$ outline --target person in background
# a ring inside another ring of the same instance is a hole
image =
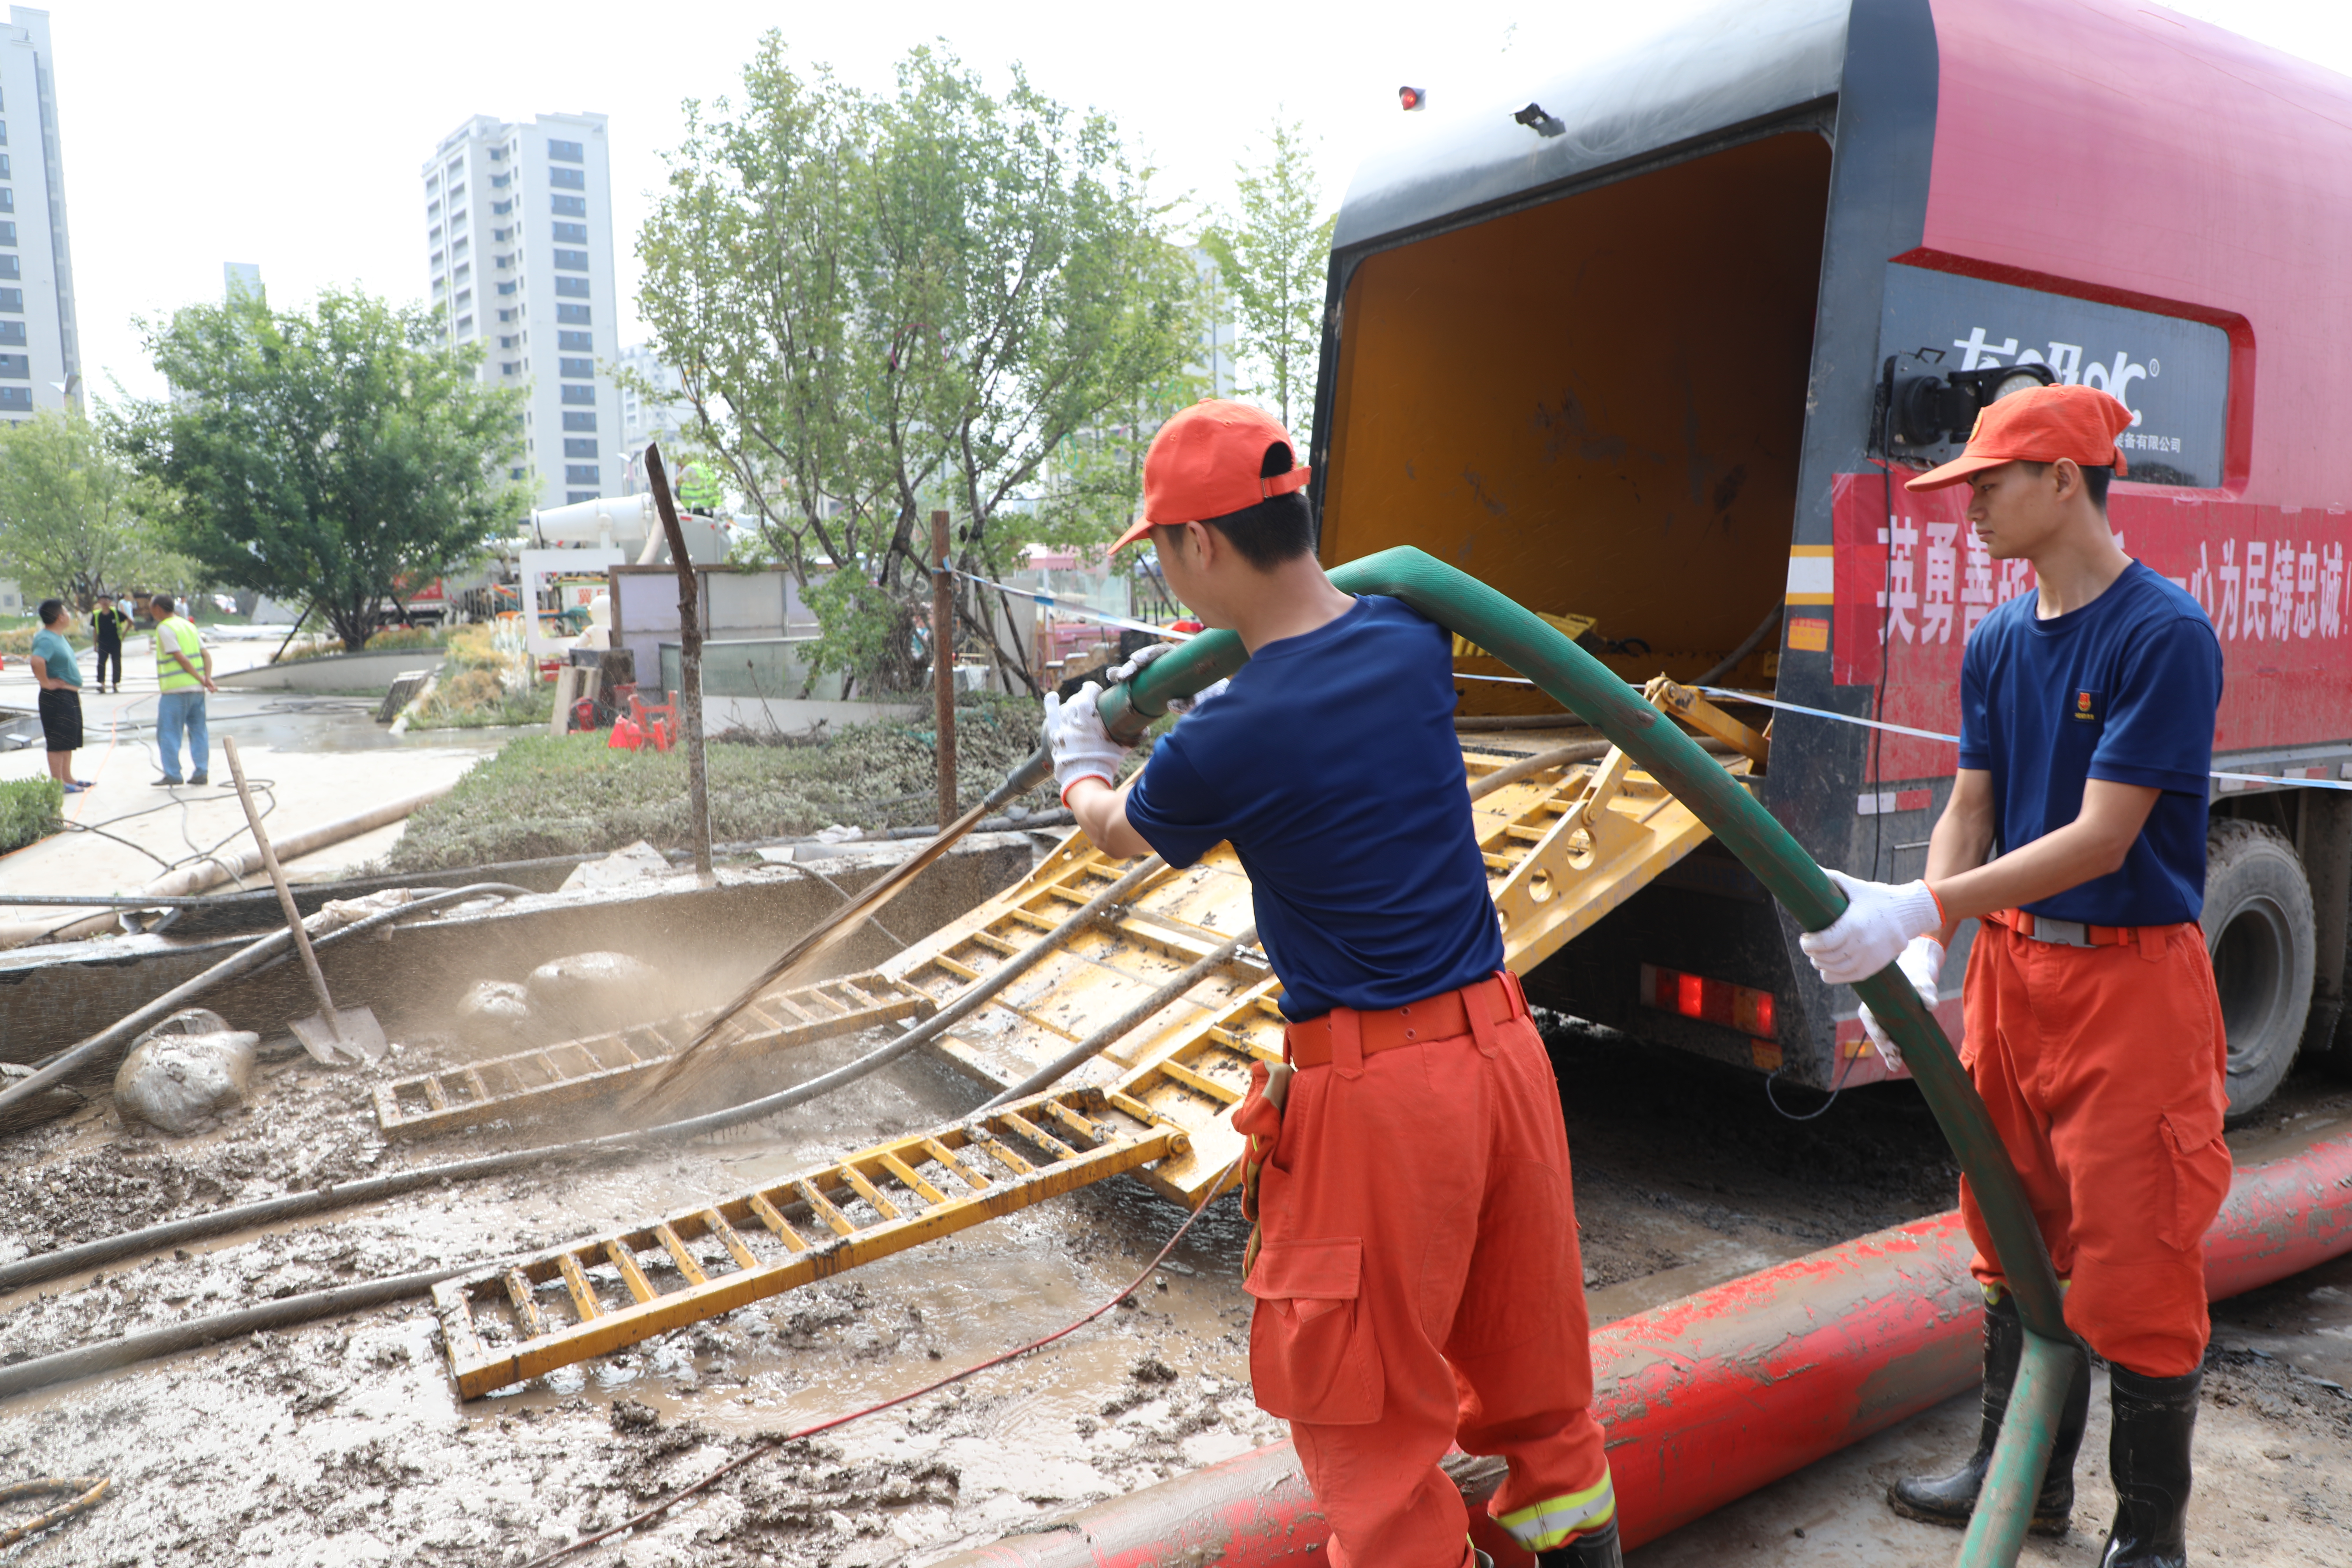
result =
[[[92,616],[92,623],[97,658],[97,689],[101,692],[119,691],[121,676],[121,659],[124,636],[131,629],[131,618],[126,606],[110,599],[101,599]],[[109,679],[110,661],[112,668],[111,684]]]
[[[158,787],[178,787],[183,782],[179,768],[182,737],[184,732],[192,767],[185,782],[201,786],[208,784],[208,738],[205,694],[218,690],[211,677],[212,658],[194,623],[178,614],[172,595],[158,593],[150,604],[156,621],[155,640],[159,690],[157,722],[162,776],[155,782]]]
[[[79,690],[81,678],[77,657],[67,638],[75,628],[75,616],[63,601],[50,597],[37,605],[41,627],[31,645],[30,663],[39,689],[37,702],[50,773],[68,795],[79,793],[91,786],[72,777],[72,753],[83,745]]]

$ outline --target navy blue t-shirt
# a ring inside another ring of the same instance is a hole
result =
[[[1400,1006],[1479,980],[1503,966],[1506,957],[1475,835],[1456,733],[1450,634],[1398,600],[1365,595],[1325,627],[1263,646],[1222,694],[1182,721],[1154,750],[1126,805],[1129,821],[1171,866],[1190,866],[1220,842],[1230,842],[1252,880],[1259,939],[1286,990],[1280,1006],[1293,1021],[1317,1016],[1339,1005],[1367,1011]]]
[[[2089,778],[2162,790],[2121,868],[2025,908],[2036,915],[2110,926],[2159,925],[2197,921],[2201,910],[2206,866],[2209,770],[2222,679],[2222,658],[2210,621],[2193,597],[2136,561],[2107,590],[2085,606],[2049,619],[2036,619],[2037,595],[2026,594],[1997,606],[1968,641],[1962,661],[1962,714],[1958,766],[1990,772],[2001,849],[2011,852],[2076,820]]]

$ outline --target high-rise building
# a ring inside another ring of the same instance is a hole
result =
[[[58,135],[54,63],[47,11],[12,5],[7,24],[0,28],[0,417],[19,423],[37,408],[80,407],[83,393]]]
[[[618,356],[612,210],[605,117],[599,114],[544,114],[525,124],[477,116],[445,138],[423,170],[428,245],[428,298],[449,342],[484,347],[481,378],[491,384],[526,387],[525,454],[511,477],[535,482],[542,507],[620,493],[626,454],[621,444],[620,404],[612,372]]]

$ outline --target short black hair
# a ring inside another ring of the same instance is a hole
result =
[[[2115,476],[2113,465],[2094,466],[2078,464],[2090,500],[2104,513],[2106,510],[2109,487]],[[2047,462],[2023,461],[2021,465],[2038,476],[2045,474],[2052,465]]]
[[[1245,509],[1202,521],[1220,530],[1251,565],[1264,572],[1314,552],[1316,542],[1316,521],[1312,505],[1304,489],[1265,499]],[[1269,443],[1261,463],[1260,478],[1272,478],[1291,472],[1296,465],[1292,449],[1286,442]]]
[[[40,602],[37,610],[40,621],[45,626],[54,625],[65,616],[66,606],[62,599],[49,598]]]
[[[173,611],[176,611],[176,602],[172,595],[160,593],[152,596],[149,601],[151,607],[161,606]]]

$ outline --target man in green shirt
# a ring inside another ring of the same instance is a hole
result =
[[[72,777],[72,753],[83,745],[79,689],[81,679],[78,658],[68,638],[75,626],[75,616],[61,599],[42,600],[37,609],[42,626],[33,639],[29,661],[39,689],[37,705],[46,743],[50,773],[68,794],[80,793],[91,786]]]
[[[174,599],[168,594],[157,594],[150,604],[156,622],[155,642],[159,690],[157,725],[162,776],[155,782],[158,787],[178,787],[183,782],[179,770],[182,737],[184,732],[192,768],[185,782],[201,786],[208,784],[208,734],[206,725],[205,694],[218,689],[211,678],[212,658],[193,622],[176,613]]]

